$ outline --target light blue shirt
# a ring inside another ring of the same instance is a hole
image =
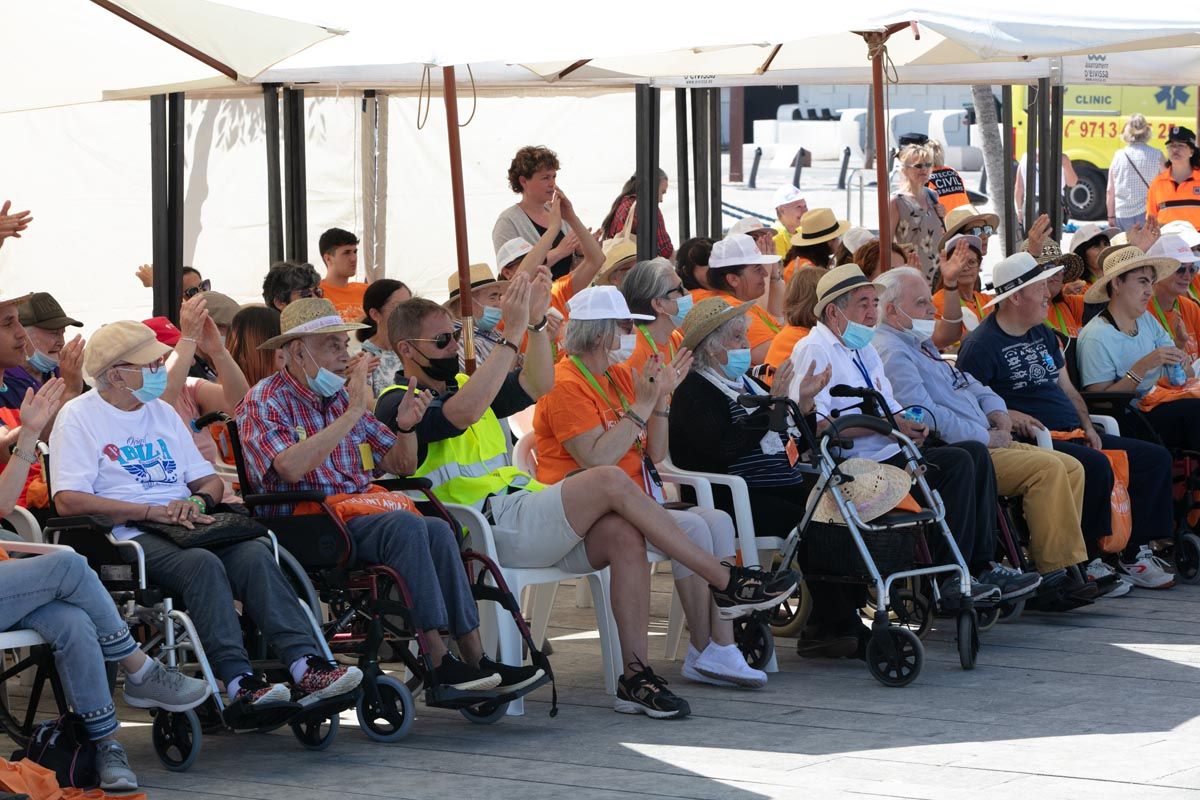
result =
[[[1146,310],[1137,320],[1137,331],[1134,336],[1130,336],[1111,325],[1103,316],[1097,315],[1080,330],[1077,342],[1081,389],[1093,384],[1113,382],[1123,377],[1132,367],[1135,362],[1159,347],[1174,346],[1174,342],[1150,312]],[[1136,390],[1137,397],[1141,397],[1151,389],[1162,375],[1162,367],[1147,371]]]

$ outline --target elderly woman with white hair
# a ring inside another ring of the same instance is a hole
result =
[[[633,353],[626,362],[629,367],[640,370],[651,357],[656,355],[665,359],[675,359],[683,337],[678,328],[693,305],[693,299],[668,259],[659,257],[651,260],[638,262],[627,274],[620,288],[632,313],[651,317],[652,321],[635,322],[635,344]]]
[[[1108,174],[1106,197],[1108,225],[1127,231],[1144,222],[1146,215],[1146,200],[1150,184],[1160,171],[1163,160],[1162,152],[1147,143],[1153,133],[1151,125],[1142,114],[1132,114],[1123,129],[1122,138],[1127,145],[1113,156]]]
[[[665,502],[656,464],[664,460],[668,452],[668,407],[679,376],[686,374],[692,363],[690,351],[681,347],[670,358],[664,353],[651,354],[639,371],[625,363],[633,351],[635,324],[657,322],[651,315],[631,313],[620,291],[610,286],[592,286],[572,299],[565,334],[565,357],[556,365],[553,389],[538,400],[534,420],[537,455],[537,480],[547,484],[557,483],[580,469],[616,465],[658,502]],[[676,560],[672,566],[677,591],[688,623],[691,641],[681,674],[691,681],[724,686],[763,687],[767,674],[750,667],[735,644],[732,623],[719,615],[705,580]],[[735,561],[735,531],[728,513],[711,509],[695,508],[687,510],[669,509],[672,519],[698,548],[729,564]]]

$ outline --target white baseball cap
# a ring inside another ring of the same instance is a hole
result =
[[[769,265],[776,263],[781,259],[776,255],[763,255],[758,249],[753,238],[746,234],[739,233],[730,235],[713,244],[708,264],[709,269],[729,268],[755,264]]]
[[[788,184],[780,187],[775,191],[773,196],[772,207],[777,209],[782,206],[804,199],[804,196],[797,187]]]
[[[567,304],[570,318],[576,320],[631,320],[654,321],[654,316],[631,313],[624,296],[618,288],[608,285],[590,286],[575,295]]]
[[[1200,260],[1200,255],[1195,254],[1183,236],[1174,234],[1167,234],[1161,236],[1149,249],[1146,254],[1150,256],[1171,258],[1183,263],[1195,263]]]
[[[1184,220],[1174,220],[1161,226],[1160,231],[1161,236],[1174,235],[1181,237],[1187,244],[1190,248],[1200,246],[1200,233],[1191,224]]]
[[[514,238],[505,242],[496,253],[497,269],[502,269],[514,261],[522,257],[533,249],[533,245],[521,238]]]
[[[765,226],[761,220],[751,216],[740,218],[729,230],[727,235],[740,234],[748,234],[752,231],[763,229]]]
[[[951,253],[960,240],[964,240],[978,253],[982,253],[982,241],[980,237],[969,234],[957,234],[946,240],[943,252],[947,254]]]
[[[1073,252],[1078,251],[1079,247],[1097,237],[1102,235],[1111,241],[1113,233],[1118,230],[1114,228],[1102,228],[1098,225],[1090,223],[1081,226],[1074,232],[1070,244],[1070,250]],[[1076,253],[1082,256],[1082,253]]]
[[[856,255],[857,251],[864,245],[870,241],[878,238],[877,235],[867,228],[859,226],[853,226],[841,238],[842,243],[852,255]]]

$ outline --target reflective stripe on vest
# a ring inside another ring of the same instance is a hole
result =
[[[489,495],[504,493],[508,488],[536,491],[545,487],[525,473],[511,466],[505,432],[493,411],[488,407],[482,417],[459,436],[436,442],[427,443],[427,455],[413,475],[417,477],[427,477],[434,485],[434,493],[441,501],[465,505],[480,506]],[[469,378],[460,372],[455,378],[460,390]],[[380,395],[380,399],[388,392],[407,389],[402,384],[386,388]]]

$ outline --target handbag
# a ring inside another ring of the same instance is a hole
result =
[[[1113,492],[1110,500],[1111,510],[1111,535],[1099,538],[1097,544],[1101,551],[1107,553],[1119,553],[1128,545],[1131,534],[1132,518],[1130,499],[1128,492],[1129,470],[1127,452],[1120,450],[1101,450],[1100,452],[1109,460],[1113,475]]]
[[[76,713],[67,713],[57,718],[40,723],[34,728],[28,744],[25,748],[14,752],[12,761],[27,759],[49,770],[53,771],[60,787],[71,787],[90,789],[99,785],[99,779],[96,769],[96,746],[88,737],[83,718]]]
[[[268,535],[268,529],[256,521],[243,514],[231,511],[212,513],[213,522],[206,525],[197,524],[193,530],[180,525],[144,521],[136,523],[136,527],[146,532],[153,533],[168,539],[181,548],[213,548],[262,537]]]

